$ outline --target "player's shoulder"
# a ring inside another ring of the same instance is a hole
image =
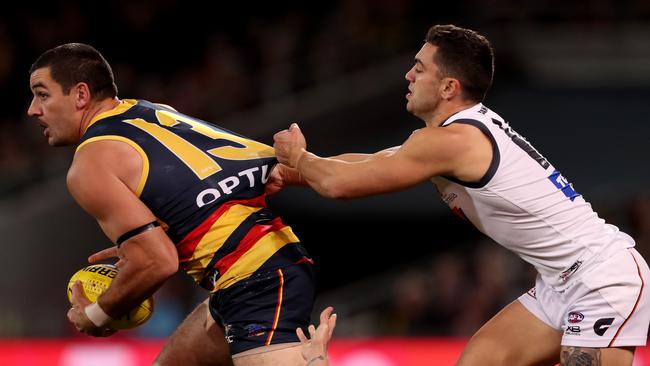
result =
[[[402,157],[407,157],[419,161],[424,161],[432,163],[437,163],[441,159],[447,160],[462,152],[465,139],[462,134],[455,130],[436,126],[428,126],[413,131],[407,140],[401,146],[394,156],[397,158]]]
[[[134,146],[131,141],[116,139],[103,139],[88,143],[78,147],[68,172],[69,180],[71,176],[81,178],[90,175],[96,175],[109,174],[122,175],[124,171],[134,170],[139,171],[142,161],[141,149],[136,145]]]
[[[419,143],[431,145],[444,144],[463,144],[465,140],[481,134],[481,131],[471,124],[466,124],[460,123],[458,124],[452,124],[441,126],[429,126],[419,129],[413,131],[408,140],[412,143]]]

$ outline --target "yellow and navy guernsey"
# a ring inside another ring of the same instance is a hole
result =
[[[268,264],[277,252],[299,241],[290,228],[286,226],[266,208],[264,187],[273,165],[277,163],[272,147],[249,139],[206,122],[179,113],[170,107],[141,100],[123,100],[116,108],[101,114],[91,121],[81,140],[78,150],[87,144],[101,140],[113,140],[125,142],[139,152],[143,160],[142,176],[135,193],[160,220],[177,249],[181,267],[202,286],[213,291],[227,288],[237,282],[246,279],[263,265]],[[289,264],[278,261],[272,265],[279,267]]]

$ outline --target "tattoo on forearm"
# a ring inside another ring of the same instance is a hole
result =
[[[319,363],[316,361],[323,361],[327,359],[322,355],[317,355],[319,356],[314,357],[307,362],[306,366],[315,365],[313,364]]]
[[[567,347],[563,347],[561,354],[561,366],[602,366],[601,350],[598,348]]]

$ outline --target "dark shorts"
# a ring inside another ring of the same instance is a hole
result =
[[[223,325],[232,355],[256,348],[276,344],[299,342],[295,332],[297,327],[305,328],[309,325],[314,299],[314,274],[311,262],[306,260],[299,260],[283,267],[264,266],[247,279],[212,294],[209,301],[210,311],[215,320]],[[280,251],[294,251],[289,248],[284,248]]]

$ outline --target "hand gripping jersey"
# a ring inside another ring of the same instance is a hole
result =
[[[87,144],[100,140],[113,140],[125,142],[134,148],[142,156],[143,166],[141,180],[135,193],[163,224],[167,233],[177,248],[181,267],[202,286],[214,291],[225,288],[249,276],[286,245],[299,242],[290,227],[286,226],[265,207],[264,187],[271,169],[277,162],[272,147],[251,140],[203,121],[179,113],[169,107],[140,100],[123,100],[115,109],[102,113],[91,121],[81,140],[78,150]]]
[[[485,176],[477,183],[462,182],[450,177],[435,177],[431,179],[443,199],[457,215],[471,222],[481,231],[534,266],[547,284],[557,290],[561,290],[574,280],[618,249],[635,246],[633,239],[598,217],[591,207],[562,174],[499,116],[481,104],[479,104],[455,114],[442,123],[443,127],[455,123],[469,124],[481,130],[491,142],[493,155],[491,164]]]

